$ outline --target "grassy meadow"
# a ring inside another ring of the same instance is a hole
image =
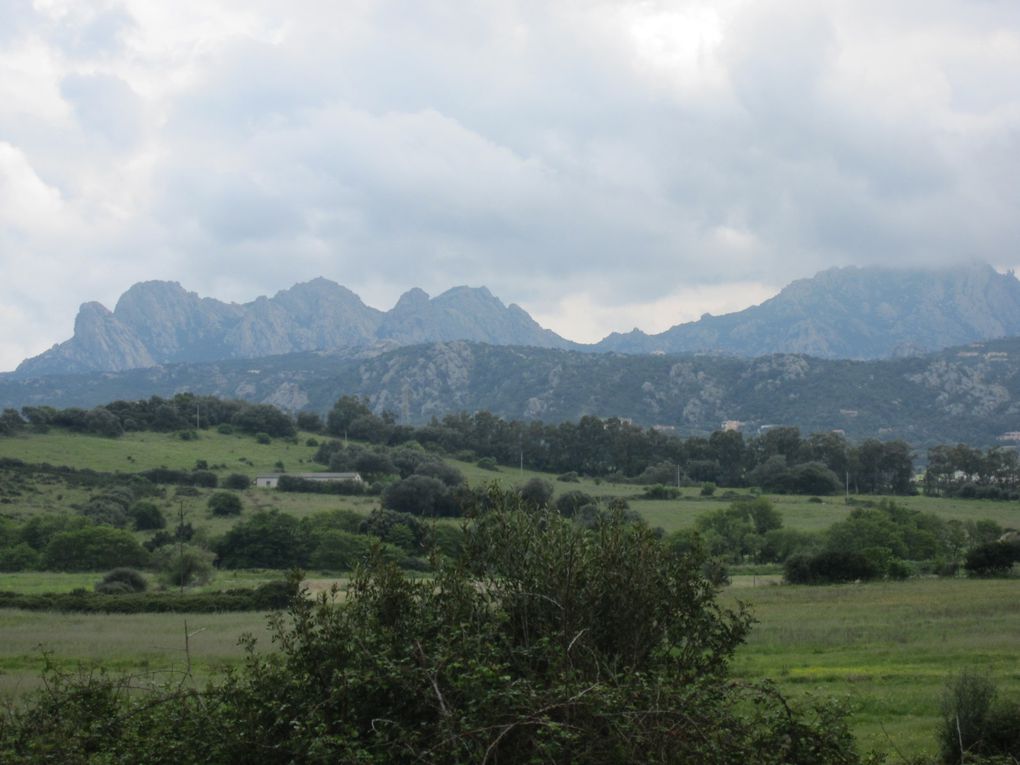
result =
[[[908,581],[819,587],[781,585],[781,569],[774,567],[737,568],[723,600],[742,600],[750,604],[758,622],[734,661],[736,675],[748,679],[772,678],[789,694],[844,698],[854,711],[855,725],[864,745],[910,756],[933,753],[939,697],[946,676],[965,668],[988,671],[1004,691],[1020,697],[1020,580],[913,579]],[[14,697],[37,686],[46,659],[64,667],[93,662],[154,680],[178,678],[185,665],[184,636],[187,621],[193,667],[197,681],[242,658],[239,636],[251,632],[266,650],[270,648],[264,615],[255,613],[184,615],[77,615],[0,610],[0,694]],[[128,473],[161,466],[189,470],[201,459],[222,478],[231,473],[279,472],[279,462],[291,473],[326,469],[311,460],[316,448],[306,444],[312,434],[302,434],[296,443],[280,440],[263,445],[246,436],[201,432],[197,440],[184,441],[172,434],[134,433],[115,439],[55,432],[0,438],[0,457],[15,457],[24,461]],[[721,489],[712,497],[701,497],[698,488],[687,488],[680,499],[665,501],[641,499],[642,487],[586,479],[565,484],[551,476],[503,466],[496,472],[451,460],[473,485],[495,480],[507,486],[519,485],[536,476],[553,481],[557,494],[577,489],[599,497],[622,497],[651,524],[668,532],[692,526],[700,515],[727,505],[733,496]],[[253,489],[241,492],[246,514],[271,507],[298,516],[340,507],[366,514],[378,505],[378,498],[299,494]],[[17,494],[0,506],[0,514],[21,520],[38,513],[63,512],[92,493],[48,477],[17,487]],[[895,499],[912,508],[959,520],[991,519],[1005,527],[1020,528],[1020,506],[1014,502],[938,499],[917,496]],[[847,515],[844,497],[772,496],[786,527],[819,532]],[[31,593],[91,589],[98,574],[27,572],[0,575],[0,589]],[[224,533],[238,519],[211,517],[205,505],[210,490],[202,489],[198,497],[178,497],[170,486],[164,497],[155,499],[172,524],[182,509],[186,520],[213,536]],[[275,571],[223,572],[208,587],[219,589],[258,584],[275,576]],[[328,589],[335,577],[312,572],[307,583],[314,592]]]

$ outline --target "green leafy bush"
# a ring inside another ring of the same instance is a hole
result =
[[[217,516],[233,516],[241,514],[243,507],[242,501],[238,495],[228,492],[219,491],[210,495],[207,501],[207,506],[212,515]]]

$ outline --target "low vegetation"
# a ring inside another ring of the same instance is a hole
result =
[[[795,429],[776,428],[745,442],[737,433],[677,439],[595,417],[557,428],[537,426],[530,437],[552,438],[572,452],[550,464],[506,452],[504,439],[520,434],[518,426],[483,414],[456,416],[412,431],[343,398],[325,422],[306,413],[297,423],[304,432],[276,426],[268,410],[214,409],[195,428],[166,420],[164,431],[70,432],[56,412],[46,424],[6,415],[8,438],[0,439],[0,571],[82,584],[51,589],[28,583],[0,596],[0,607],[43,612],[149,614],[260,611],[288,602],[285,584],[261,585],[295,566],[333,578],[356,571],[352,598],[365,594],[358,587],[406,598],[417,629],[434,630],[455,612],[425,619],[426,593],[453,573],[490,587],[497,572],[479,568],[480,520],[501,517],[542,518],[545,529],[570,529],[581,540],[611,527],[655,539],[656,553],[691,568],[691,575],[711,588],[733,581],[733,592],[744,592],[745,581],[786,581],[801,587],[770,588],[780,594],[775,604],[762,588],[748,590],[764,625],[750,633],[750,649],[767,628],[771,608],[791,619],[801,592],[831,591],[837,598],[867,580],[948,593],[968,576],[976,587],[1011,581],[1020,543],[1010,530],[1020,523],[1007,499],[1015,465],[999,451],[955,449],[937,474],[917,485],[902,480],[911,457],[898,443],[850,445],[829,433],[802,438]],[[520,729],[532,728],[548,738],[550,753],[589,755],[568,733],[597,723],[615,747],[608,699],[638,701],[653,688],[586,691],[579,717],[550,715],[529,722],[526,706],[560,704],[571,698],[527,691],[526,682],[540,682],[532,672],[486,686],[440,688],[465,705],[456,725],[498,725],[472,706],[519,689],[522,706],[501,706],[506,720],[517,720],[488,758],[514,759]],[[305,603],[294,607],[294,624],[275,627],[280,646],[287,642],[324,651],[315,634],[300,634],[301,618],[376,646],[363,624],[331,622],[346,606]],[[284,472],[277,492],[252,488],[255,473],[295,469],[358,473],[360,479],[337,483],[306,481]],[[423,751],[450,756],[452,738],[463,737],[468,753],[485,738],[475,729],[456,727],[439,711],[448,741],[418,741]],[[805,707],[794,719],[813,737],[823,722],[846,733],[847,718],[827,707]],[[364,761],[393,761],[395,740],[374,730],[358,734]],[[1008,710],[1015,690],[1010,681],[979,729],[979,740],[1000,740],[1000,709]],[[779,698],[747,686],[729,700],[705,690],[722,707],[709,707],[725,719],[728,704],[760,703],[762,711]],[[592,462],[582,438],[617,439],[598,447],[631,449],[626,462]],[[194,412],[194,397],[110,409],[111,412]],[[190,688],[153,691],[156,699],[199,705],[221,698]],[[134,702],[115,678],[90,677],[123,714]],[[270,675],[277,662],[300,670],[300,660],[252,653],[245,665]],[[762,676],[776,677],[784,694],[798,697],[808,679],[784,680],[789,665],[772,665]],[[417,669],[440,674],[455,657],[431,646]],[[908,752],[934,752],[935,739],[911,726]],[[938,690],[926,681],[922,715],[932,726],[937,717]],[[217,679],[216,692],[244,689],[244,703],[257,705],[253,676],[235,686]],[[468,642],[496,640],[506,626],[474,624]],[[484,652],[471,660],[496,673],[513,655]],[[736,640],[727,651],[736,651],[738,677],[759,675]],[[859,755],[843,732],[827,741],[852,763]],[[742,722],[778,736],[771,712]],[[542,675],[541,683],[576,693],[588,687]],[[673,752],[650,721],[643,742]],[[213,585],[261,569],[253,586]],[[51,675],[51,688],[81,691],[79,680]],[[938,673],[969,670],[964,651]],[[964,745],[969,759],[1008,751]],[[477,614],[482,606],[470,599],[459,603],[456,614]],[[870,497],[856,492],[898,489],[897,498]],[[487,601],[492,613],[513,613],[510,603]],[[417,686],[400,686],[406,667],[387,682],[419,694]],[[108,761],[128,761],[127,749],[110,751]],[[886,749],[864,722],[867,744]],[[357,665],[389,678],[375,660]],[[732,622],[733,635],[746,638],[747,623]],[[600,672],[625,665],[602,656]],[[967,485],[991,487],[975,500]],[[643,668],[652,674],[666,672],[658,663]],[[585,634],[575,648],[591,650]],[[157,730],[167,720],[146,718]]]

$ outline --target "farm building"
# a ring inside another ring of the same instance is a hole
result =
[[[326,472],[316,472],[314,473],[287,473],[287,475],[309,481],[328,482],[345,482],[350,481],[358,483],[364,482],[359,473],[355,472],[336,473]],[[276,488],[281,474],[264,474],[256,477],[255,485],[259,488]]]

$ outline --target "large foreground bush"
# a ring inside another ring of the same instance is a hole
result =
[[[295,598],[287,615],[274,620],[274,654],[250,653],[244,667],[204,691],[170,690],[141,695],[103,677],[55,678],[32,706],[9,718],[0,734],[0,761],[129,762],[388,763],[739,763],[814,765],[861,763],[840,711],[827,706],[798,713],[770,686],[738,682],[728,675],[728,662],[752,621],[742,609],[726,610],[717,603],[714,589],[701,575],[698,555],[673,556],[648,528],[611,515],[588,530],[554,512],[520,510],[521,499],[497,495],[494,510],[479,519],[464,538],[461,558],[439,567],[434,579],[409,579],[388,563],[370,564],[356,575],[344,600]]]

